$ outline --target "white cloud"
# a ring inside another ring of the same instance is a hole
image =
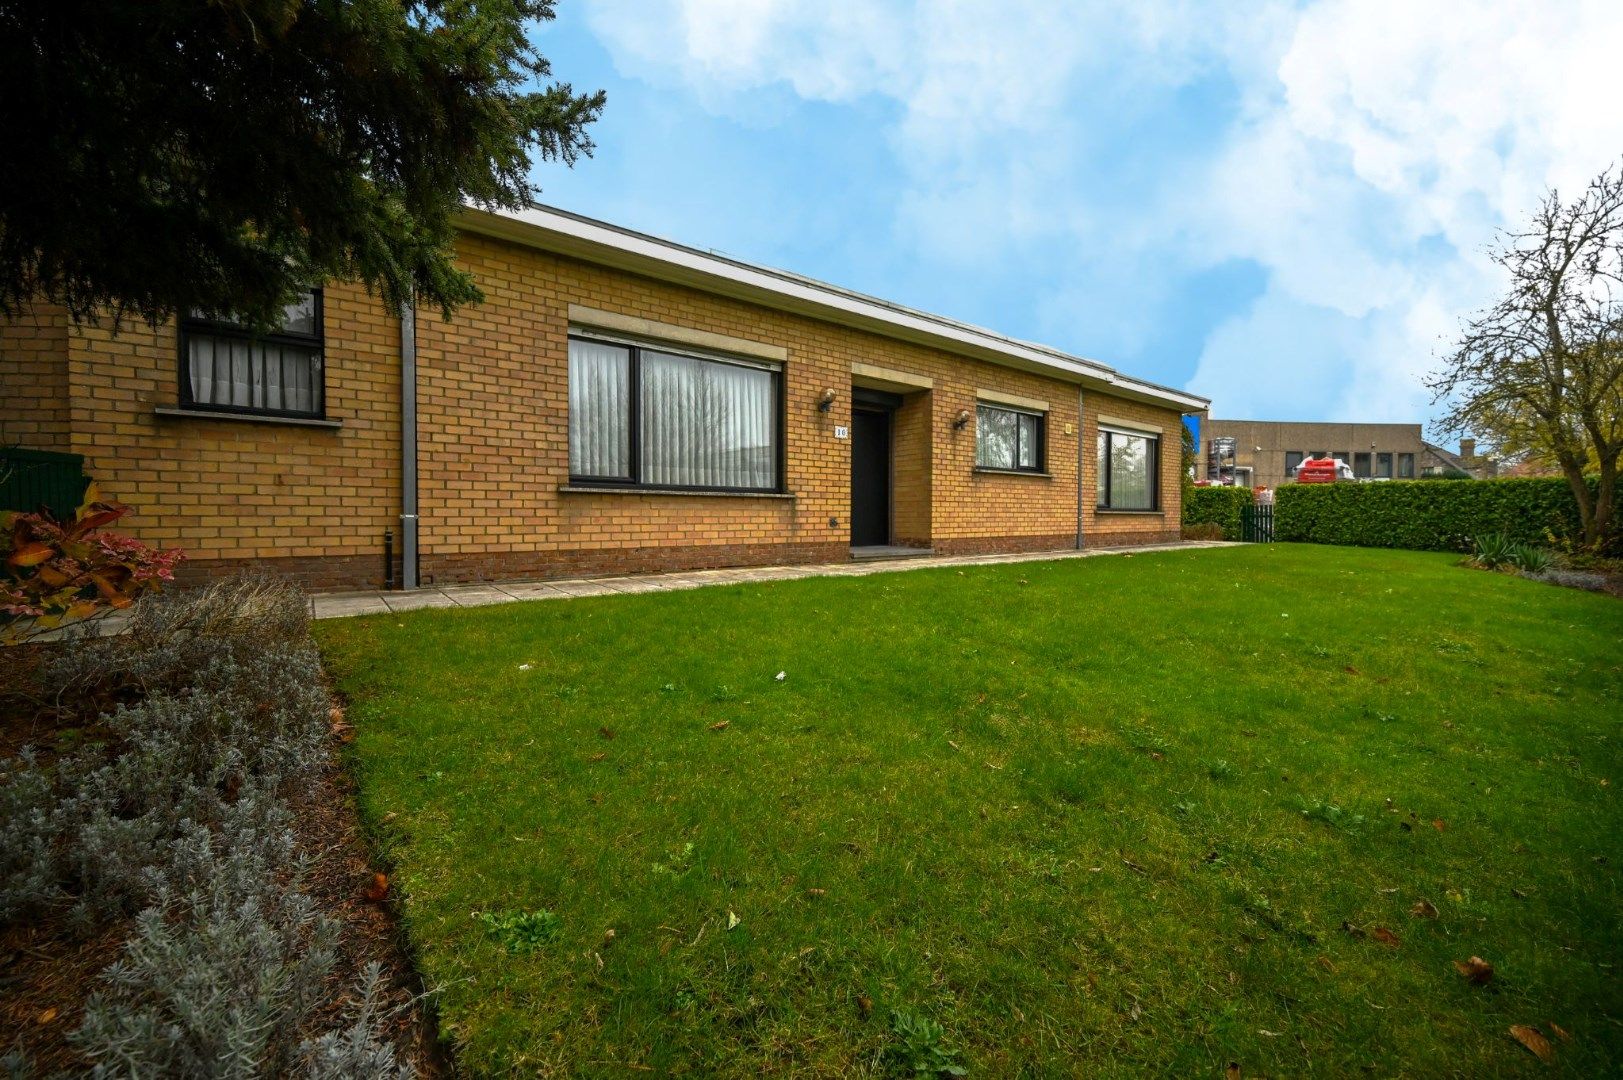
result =
[[[895,106],[889,138],[900,175],[895,240],[965,271],[1034,246],[1070,245],[1078,255],[1032,303],[1063,344],[1097,355],[1146,340],[1129,325],[1164,318],[1171,277],[1247,258],[1267,271],[1264,295],[1211,332],[1199,357],[1175,358],[1220,414],[1401,420],[1423,415],[1428,398],[1418,379],[1461,316],[1490,297],[1497,283],[1481,253],[1496,228],[1520,220],[1550,183],[1572,189],[1623,153],[1623,111],[1613,107],[1613,58],[1623,44],[1623,4],[1471,1],[1443,7],[1404,0],[1324,0],[1303,8],[1168,0],[1131,4],[1012,0],[993,9],[968,1],[829,4],[810,0],[591,0],[587,18],[622,70],[692,94],[710,110],[750,118],[776,93],[840,105],[875,97]],[[1172,96],[1207,80],[1232,91],[1218,132],[1192,132],[1185,147],[1160,129]],[[1111,154],[1156,168],[1113,182]],[[1133,288],[1097,288],[1111,266],[1140,277]]]

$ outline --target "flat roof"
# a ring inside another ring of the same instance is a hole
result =
[[[798,275],[701,250],[540,204],[517,211],[465,207],[458,223],[465,230],[654,278],[935,348],[1008,367],[1035,372],[1120,396],[1186,412],[1208,409],[1208,398],[1127,376],[1102,363]]]

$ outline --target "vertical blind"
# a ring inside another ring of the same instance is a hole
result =
[[[617,480],[650,486],[758,490],[773,490],[777,485],[778,397],[774,370],[641,348],[571,338],[569,347],[570,451],[571,473],[575,477]]]
[[[1156,438],[1106,430],[1101,430],[1099,437],[1099,505],[1109,509],[1136,510],[1154,510],[1156,498],[1155,479]]]

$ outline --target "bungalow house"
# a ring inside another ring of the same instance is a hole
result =
[[[0,327],[0,445],[81,455],[103,494],[134,506],[128,527],[147,542],[186,548],[192,575],[263,566],[321,588],[430,584],[738,565],[842,560],[904,548],[950,553],[1027,551],[1171,541],[1179,538],[1179,417],[1208,407],[1205,399],[1124,375],[1102,364],[787,273],[731,260],[551,208],[512,213],[465,212],[456,251],[488,297],[453,317],[391,310],[355,285],[330,283],[289,308],[279,332],[255,339],[233,324],[182,317],[161,326],[74,327],[61,310],[42,306]]]

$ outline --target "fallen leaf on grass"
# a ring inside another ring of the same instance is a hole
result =
[[[615,731],[607,726],[603,726],[599,728],[599,734],[601,738],[611,740],[615,737]]]
[[[1554,1049],[1547,1039],[1535,1028],[1525,1025],[1512,1025],[1509,1029],[1510,1035],[1546,1064],[1554,1064]]]
[[[46,1009],[39,1014],[37,1022],[41,1025],[48,1024],[55,1020],[58,1015],[58,1009],[54,1007]]]
[[[1567,1042],[1571,1041],[1571,1035],[1558,1025],[1553,1022],[1547,1022],[1546,1026],[1550,1029],[1552,1033],[1559,1037],[1563,1042]]]
[[[1400,947],[1400,939],[1390,929],[1383,927],[1376,927],[1371,930],[1370,935],[1374,940],[1393,948]]]
[[[723,730],[730,726],[730,721],[724,720],[709,725],[709,730],[716,731]]]
[[[590,756],[588,760],[593,763],[605,760],[607,756],[607,752],[599,752]]]
[[[1240,1080],[1242,1075],[1240,1067],[1237,1062],[1230,1062],[1227,1066],[1225,1072],[1225,1080]]]
[[[345,713],[342,706],[334,705],[329,709],[329,717],[330,723],[336,726],[345,723]]]
[[[609,928],[605,931],[603,943],[604,947],[610,945],[617,937],[615,928]]]
[[[1366,932],[1360,927],[1345,920],[1342,924],[1342,928],[1349,936],[1360,939],[1366,937]]]
[[[825,894],[825,890],[821,888],[808,888],[806,891],[806,895],[811,898],[822,898]]]
[[[1457,971],[1472,984],[1481,985],[1488,983],[1493,977],[1494,970],[1491,964],[1478,956],[1473,956],[1467,961],[1454,961],[1453,964]]]
[[[1318,955],[1316,959],[1317,964],[1327,972],[1334,973],[1336,968],[1332,961],[1326,955]]]
[[[1359,675],[1360,673],[1356,667],[1351,665],[1346,665],[1344,668],[1344,672],[1351,675]]]
[[[1410,910],[1410,916],[1424,918],[1437,918],[1439,913],[1437,908],[1428,901],[1422,899],[1416,902]]]
[[[737,928],[741,923],[740,917],[730,910],[727,916],[727,930],[731,931]]]
[[[1432,820],[1432,827],[1440,832],[1445,831],[1446,825],[1442,818]]]
[[[859,995],[856,999],[859,1011],[864,1018],[871,1014],[873,1007],[873,1002],[872,998],[866,995]]]
[[[382,872],[376,872],[364,891],[364,895],[367,900],[374,902],[382,902],[389,893],[390,883],[388,875]]]

